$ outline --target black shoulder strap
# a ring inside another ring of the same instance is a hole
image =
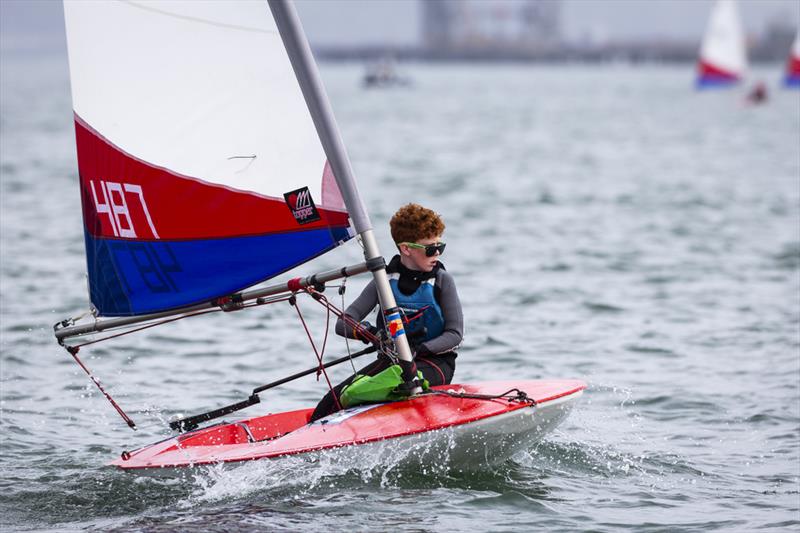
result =
[[[443,263],[439,262],[437,266],[437,270],[436,275],[434,282],[434,297],[437,303],[437,304],[441,305],[441,287],[439,281],[439,279],[442,274],[439,273],[439,270],[446,271]]]

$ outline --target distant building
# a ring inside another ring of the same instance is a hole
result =
[[[314,50],[320,58],[331,60],[378,60],[388,56],[400,60],[449,61],[590,62],[614,62],[647,63],[670,62],[693,63],[697,61],[698,48],[695,39],[670,39],[655,35],[635,38],[590,40],[568,43],[562,36],[562,9],[565,0],[418,0],[422,39],[421,46],[378,44],[349,47],[331,47]],[[796,31],[793,14],[778,15],[759,35],[752,35],[749,44],[749,60],[755,63],[770,61],[785,62]]]
[[[775,19],[770,22],[760,37],[751,44],[750,53],[750,59],[754,61],[766,61],[775,60],[782,61],[788,58],[791,47],[796,34],[797,30],[792,24],[780,19]]]
[[[561,43],[561,0],[529,0],[521,7],[521,13],[523,24],[523,38],[535,45],[553,46]]]
[[[559,47],[561,40],[561,0],[420,0],[424,46],[428,51],[448,55],[466,53],[534,53]]]
[[[458,6],[459,0],[420,0],[421,6],[421,19],[424,45],[429,49],[441,49],[449,47],[453,39],[451,35],[454,20],[458,11]]]

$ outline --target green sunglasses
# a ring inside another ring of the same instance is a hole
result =
[[[433,257],[437,252],[441,255],[445,251],[446,244],[443,242],[425,245],[409,242],[403,242],[398,244],[403,244],[408,246],[412,248],[420,249],[424,249],[426,257]]]

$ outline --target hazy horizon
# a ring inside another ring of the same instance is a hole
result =
[[[562,34],[567,41],[573,42],[590,40],[596,42],[626,40],[668,39],[699,42],[706,24],[713,0],[680,1],[674,0],[564,0],[562,14]],[[341,46],[378,45],[413,46],[420,43],[419,1],[415,0],[383,0],[379,2],[364,0],[299,0],[296,6],[310,42],[315,46]],[[61,53],[65,51],[64,23],[61,2],[54,0],[23,1],[19,0],[1,0],[0,5],[0,50],[4,55],[28,52]],[[796,28],[800,25],[800,3],[796,0],[743,0],[739,2],[742,22],[749,36],[760,35],[769,24],[775,22],[792,25]]]

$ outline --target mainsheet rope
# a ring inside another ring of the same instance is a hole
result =
[[[322,372],[338,409],[342,408],[323,363],[323,359],[329,334],[331,313],[344,321],[346,328],[352,327],[354,335],[374,344],[380,352],[396,362],[396,357],[391,348],[384,343],[384,338],[375,335],[357,321],[329,302],[321,292],[327,287],[323,286],[320,290],[308,287],[292,292],[287,296],[276,295],[270,298],[258,298],[254,303],[242,304],[232,308],[225,307],[222,299],[219,300],[219,308],[199,311],[158,321],[136,328],[71,346],[61,343],[87,374],[131,428],[136,429],[135,424],[105,390],[99,381],[77,356],[78,351],[83,347],[186,318],[222,311],[226,312],[287,301],[294,307],[306,333],[318,362],[317,379]],[[326,308],[326,326],[322,344],[322,350],[318,350],[297,302],[296,296],[300,292],[304,292]],[[441,390],[429,390],[423,393],[458,398],[466,398],[484,400],[504,400],[530,404],[536,407],[537,402],[520,389],[512,388],[505,392],[494,395],[471,393],[465,391]],[[339,293],[342,297],[342,310],[345,306],[344,295],[345,287],[343,282],[339,289]],[[347,336],[345,336],[348,358],[351,354]],[[351,366],[356,373],[352,359],[350,359]]]
[[[381,339],[370,332],[359,323],[332,304],[319,292],[311,288],[306,288],[293,292],[288,296],[273,297],[269,299],[261,298],[250,304],[244,304],[234,309],[225,309],[221,307],[214,309],[203,310],[174,317],[167,318],[138,327],[78,344],[70,345],[62,344],[68,351],[77,353],[80,348],[108,340],[120,337],[157,326],[196,316],[220,312],[228,312],[286,301],[290,301],[296,298],[297,293],[304,292],[310,295],[316,301],[325,307],[328,314],[326,326],[325,342],[327,341],[330,315],[332,313],[343,320],[347,326],[352,327],[355,333],[371,343],[378,344],[385,351],[386,347]],[[348,345],[348,355],[351,353]],[[325,347],[323,343],[323,354]]]
[[[342,311],[345,307],[344,296],[344,284],[341,284],[339,292],[342,296],[342,309],[339,309],[328,300],[321,292],[309,287],[294,291],[289,296],[275,296],[271,298],[258,298],[254,303],[242,304],[234,308],[224,308],[221,303],[219,308],[198,311],[164,319],[117,333],[78,344],[69,346],[62,344],[68,351],[76,353],[82,347],[123,336],[187,318],[220,312],[229,312],[286,301],[296,300],[296,295],[300,292],[304,292],[310,295],[316,301],[326,308],[328,315],[326,325],[325,343],[327,341],[330,315],[332,313],[345,322],[346,327],[352,328],[354,335],[379,346],[381,351],[394,359],[390,349],[386,345],[383,339],[373,334],[360,323]],[[351,353],[347,335],[345,337],[348,355]],[[325,344],[323,344],[323,354],[325,349]],[[412,320],[418,317],[414,316]]]
[[[427,390],[424,394],[442,395],[457,398],[463,398],[487,400],[504,399],[510,401],[514,401],[522,403],[528,403],[534,406],[538,403],[528,396],[527,393],[517,388],[512,388],[505,392],[495,395],[473,393],[469,393],[465,391],[460,392],[449,390]],[[512,397],[511,392],[517,392]]]
[[[224,299],[220,299],[218,308],[198,311],[168,318],[85,342],[73,345],[62,344],[102,392],[130,427],[135,429],[135,425],[102,386],[99,381],[77,356],[80,348],[161,325],[191,317],[220,312],[227,312],[287,301],[294,307],[306,333],[318,362],[317,380],[321,372],[325,377],[328,387],[338,408],[342,408],[334,391],[332,384],[324,366],[323,359],[329,334],[331,313],[344,321],[347,327],[352,327],[355,336],[360,337],[378,346],[380,350],[391,358],[393,354],[384,344],[382,339],[374,335],[361,324],[329,302],[321,292],[309,287],[296,291],[292,291],[288,296],[274,296],[270,298],[258,298],[255,302],[248,304],[241,304],[232,308],[226,308]],[[321,350],[317,350],[316,345],[298,305],[296,295],[300,292],[305,292],[326,309],[326,326]],[[342,308],[344,308],[344,282],[338,291],[342,296]],[[349,343],[346,343],[349,357],[351,354]],[[354,362],[350,359],[351,365],[356,373]]]
[[[343,278],[341,283],[338,288],[338,293],[341,297],[341,310],[346,309],[345,300],[346,284],[347,278]],[[350,362],[354,375],[357,371],[353,361],[351,357],[351,350],[349,344],[349,339],[345,334],[344,338],[348,357],[350,357]]]
[[[380,351],[393,359],[393,355],[385,346],[382,338],[375,335],[365,328],[361,323],[344,313],[344,286],[339,286],[339,292],[342,296],[343,304],[341,309],[336,308],[321,292],[309,287],[302,290],[307,293],[316,301],[325,307],[327,311],[326,330],[324,340],[325,344],[329,333],[330,318],[331,312],[345,323],[345,328],[352,327],[354,336],[363,338],[379,347]],[[290,303],[295,307],[302,322],[318,360],[319,366],[317,373],[318,379],[320,372],[324,375],[335,404],[340,411],[342,408],[339,399],[335,393],[334,388],[323,365],[322,358],[324,354],[324,343],[322,353],[318,353],[313,340],[295,300],[290,299]],[[346,334],[345,336],[348,356],[351,354]],[[351,358],[350,362],[354,373],[357,372]]]
[[[157,326],[191,317],[220,312],[231,312],[220,307],[220,308],[204,310],[168,318],[138,327],[82,343],[69,346],[63,344],[66,349],[71,352],[73,350],[77,351],[82,347],[98,343],[104,341],[120,337]],[[276,303],[289,300],[292,296],[283,296],[267,299],[260,299],[255,302],[250,304],[246,304],[238,309],[241,309]]]
[[[295,309],[304,328],[317,359],[319,365],[317,371],[317,380],[321,372],[323,374],[336,404],[337,408],[341,410],[341,406],[337,397],[333,390],[333,386],[328,375],[326,370],[323,365],[323,358],[329,331],[330,317],[331,311],[330,307],[326,307],[327,311],[326,318],[326,328],[321,353],[317,349],[313,338],[311,335],[300,309],[294,294],[288,301]]]

